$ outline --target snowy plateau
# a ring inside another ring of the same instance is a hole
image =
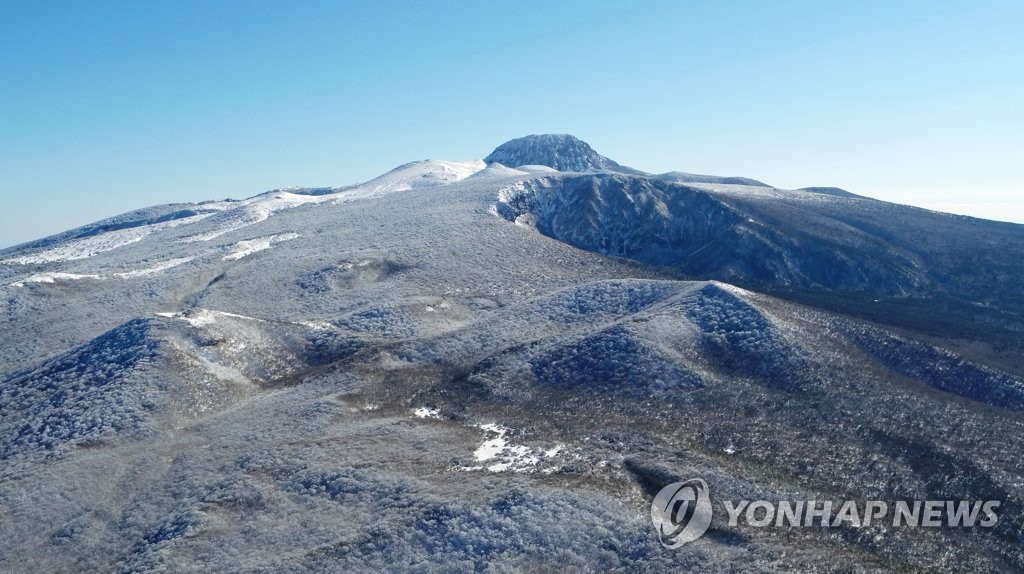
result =
[[[0,572],[676,572],[1024,572],[1024,227],[896,205],[825,186],[786,191],[747,177],[645,172],[613,162],[571,135],[542,135],[511,140],[480,161],[415,161],[358,186],[278,189],[246,199],[154,206],[0,252]],[[662,486],[696,477],[707,481],[713,500],[999,500],[999,522],[992,528],[752,528],[717,514],[704,538],[675,550],[662,547],[650,521],[650,501]]]

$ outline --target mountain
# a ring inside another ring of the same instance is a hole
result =
[[[1020,300],[1024,227],[926,211],[826,189],[780,190],[743,178],[672,179],[623,168],[570,136],[531,136],[502,145],[483,161],[409,163],[361,185],[273,190],[250,198],[147,208],[0,252],[0,571],[603,571],[701,570],[708,571],[892,572],[1021,571],[1024,567],[1024,436],[1024,322]],[[665,484],[697,477],[707,481],[714,500],[1000,500],[999,521],[993,528],[892,528],[884,524],[835,528],[757,528],[716,515],[706,536],[677,550],[663,549],[649,519],[652,496]]]
[[[643,173],[623,166],[612,160],[599,154],[587,143],[571,135],[560,134],[529,135],[511,140],[499,146],[483,160],[488,164],[499,163],[509,167],[528,166],[547,166],[558,171],[573,172],[610,171],[633,173]]]
[[[786,286],[898,296],[921,296],[938,293],[1016,309],[1020,270],[1015,254],[1024,244],[1024,228],[890,204],[856,196],[767,189],[760,186],[668,184],[659,179],[611,173],[584,175],[570,174],[544,175],[500,189],[496,209],[506,219],[535,226],[540,232],[585,249],[673,268],[689,275],[767,286]],[[964,258],[968,252],[985,265],[973,265]]]

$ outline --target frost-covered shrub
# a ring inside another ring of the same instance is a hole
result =
[[[0,436],[0,456],[5,457],[28,450],[52,449],[69,442],[98,437],[108,432],[118,433],[129,430],[141,430],[147,413],[155,409],[147,390],[162,388],[163,384],[153,374],[139,368],[157,355],[159,345],[156,339],[150,336],[151,322],[139,318],[101,336],[87,344],[49,360],[36,370],[13,375],[0,385],[0,411],[3,421],[11,421]]]
[[[769,385],[795,389],[799,387],[801,378],[808,374],[808,365],[800,359],[800,351],[784,339],[767,319],[756,309],[746,302],[714,285],[709,285],[700,290],[698,295],[686,308],[686,316],[701,329],[704,350],[710,362],[720,368],[759,380]]]
[[[354,313],[334,322],[339,327],[378,336],[394,337],[411,335],[414,331],[414,326],[411,320],[398,308],[386,307],[373,307]]]
[[[542,385],[584,391],[599,391],[638,395],[646,395],[654,392],[697,388],[703,385],[700,377],[681,364],[665,357],[649,346],[629,328],[623,325],[617,325],[596,334],[562,344],[549,351],[541,353],[530,360],[532,372],[537,382]]]
[[[1024,381],[1001,372],[972,363],[953,353],[930,345],[905,339],[876,329],[864,328],[847,328],[847,333],[861,348],[901,375],[923,382],[938,389],[994,406],[1024,412]]]
[[[591,320],[593,314],[617,316],[636,313],[657,303],[675,291],[671,283],[639,281],[606,281],[590,283],[580,287],[557,293],[541,303],[540,310],[546,313],[549,320],[564,323]]]

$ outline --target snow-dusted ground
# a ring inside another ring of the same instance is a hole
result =
[[[237,260],[258,252],[269,249],[275,244],[298,238],[300,236],[298,233],[290,232],[288,233],[278,234],[247,240],[239,241],[232,246],[229,253],[222,258],[225,260]]]
[[[198,222],[204,219],[210,215],[198,215],[192,217],[108,232],[72,241],[43,250],[29,253],[22,255],[0,259],[0,265],[27,265],[69,261],[84,259],[141,241],[154,232]]]
[[[190,225],[209,219],[206,230],[196,232],[181,238],[183,242],[208,242],[224,235],[264,221],[279,212],[310,204],[337,203],[419,188],[442,186],[462,180],[483,170],[486,166],[481,160],[460,161],[425,160],[404,165],[384,175],[360,185],[336,188],[313,195],[300,188],[271,191],[245,200],[204,202],[201,206],[206,213],[169,221],[110,231],[71,241],[45,249],[0,259],[0,265],[29,265],[71,261],[88,258],[135,243],[160,230]]]
[[[24,279],[9,284],[15,287],[23,287],[27,284],[36,283],[53,283],[57,281],[72,281],[82,279],[95,279],[99,280],[111,278],[128,279],[138,278],[156,275],[192,261],[194,257],[189,256],[172,259],[160,262],[144,268],[130,271],[113,273],[108,275],[92,274],[81,274],[61,272],[43,272],[33,274]]]
[[[999,254],[1022,244],[1019,229],[946,219],[869,200],[751,186],[648,184],[635,175],[555,173],[551,168],[429,161],[408,164],[358,187],[276,190],[247,200],[204,203],[202,214],[5,252],[0,270],[0,367],[0,571],[675,571],[827,571],[838,562],[857,572],[1020,570],[1024,389],[1019,372],[994,350],[881,326],[760,294],[752,267],[732,266],[744,289],[723,280],[682,281],[675,271],[642,264],[664,242],[703,237],[698,255],[754,246],[777,274],[800,268],[797,254],[853,236],[869,247],[887,242],[900,248],[870,251],[872,260],[929,282],[956,238],[998,273],[979,277],[993,287],[988,309],[1001,307],[1000,281],[1014,276]],[[984,533],[947,530],[769,531],[715,524],[705,538],[677,552],[663,549],[649,524],[649,497],[664,483],[704,477],[718,500],[980,498],[1003,500],[1000,526]],[[901,258],[912,238],[928,249],[929,257]]]
[[[371,197],[383,194],[413,189],[443,186],[465,179],[485,169],[487,165],[481,160],[462,161],[424,160],[403,165],[388,173],[354,188],[340,192],[334,201]]]
[[[286,191],[274,191],[245,200],[234,202],[222,202],[206,205],[212,209],[218,209],[219,213],[212,216],[212,220],[215,225],[214,229],[189,235],[180,240],[184,242],[208,242],[226,234],[266,220],[275,213],[307,204],[313,204],[325,201],[324,196],[314,196],[297,194]]]

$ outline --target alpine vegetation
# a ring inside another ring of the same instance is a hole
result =
[[[413,161],[362,185],[277,189],[245,199],[150,207],[0,252],[0,571],[240,572],[363,571],[585,571],[832,572],[987,572],[1024,570],[1024,262],[1024,227],[891,204],[832,188],[780,189],[747,177],[647,173],[621,165],[569,135],[538,135],[506,142],[481,161]]]

